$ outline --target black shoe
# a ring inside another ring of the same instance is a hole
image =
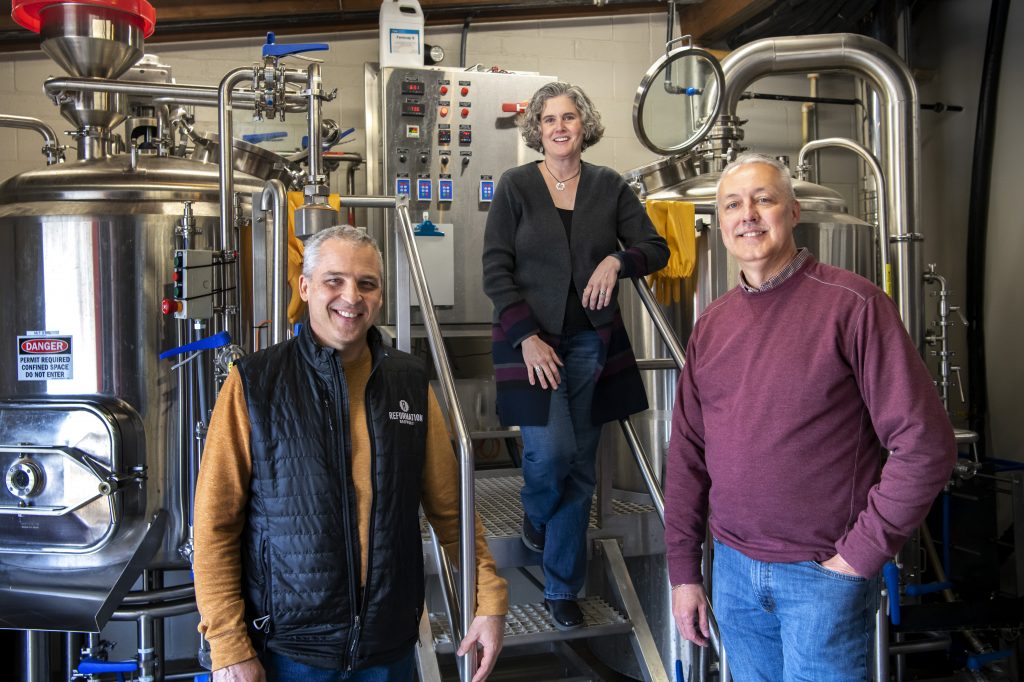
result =
[[[522,528],[521,537],[524,544],[527,548],[535,552],[543,553],[545,538],[544,533],[539,531],[534,528],[528,517],[524,513]]]
[[[545,599],[545,605],[553,621],[556,628],[563,631],[573,630],[582,626],[584,622],[583,613],[575,600],[549,600]]]

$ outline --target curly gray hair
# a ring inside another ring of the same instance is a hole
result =
[[[599,142],[605,131],[600,115],[593,103],[580,87],[568,83],[555,81],[544,85],[533,95],[525,111],[519,120],[518,125],[522,138],[528,147],[543,154],[543,149],[540,126],[540,117],[548,100],[560,96],[568,96],[573,102],[579,112],[583,129],[583,150]]]
[[[340,225],[327,228],[316,233],[304,242],[302,273],[307,279],[311,278],[320,258],[321,247],[328,241],[337,240],[353,244],[372,248],[376,255],[380,272],[383,277],[383,261],[380,249],[376,241],[363,229],[347,225]]]

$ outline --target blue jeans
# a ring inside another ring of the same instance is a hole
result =
[[[812,561],[792,563],[768,563],[754,560],[716,540],[713,571],[713,606],[733,677],[738,682],[760,681],[771,682],[865,682],[871,679],[874,621],[879,599],[878,577],[867,579],[831,571]]]
[[[522,465],[524,484],[521,494],[524,510],[533,526],[545,534],[543,561],[546,600],[574,599],[584,584],[586,565],[586,537],[596,478],[595,455],[602,427],[592,423],[591,408],[596,378],[600,372],[603,349],[598,333],[585,330],[563,339],[555,350],[564,364],[560,369],[561,383],[551,396],[549,416],[546,426],[522,426],[521,431],[524,449]]]
[[[305,665],[283,656],[268,651],[261,656],[268,682],[413,682],[414,651],[410,650],[406,656],[392,663],[354,671],[334,670]]]

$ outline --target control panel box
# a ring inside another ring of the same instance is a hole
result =
[[[556,78],[542,75],[461,71],[436,67],[388,67],[383,69],[367,64],[366,71],[368,194],[401,194],[409,197],[411,211],[417,220],[425,211],[432,222],[452,225],[443,248],[451,250],[451,272],[455,273],[451,303],[438,303],[437,317],[441,324],[490,325],[493,307],[483,292],[481,259],[486,218],[498,180],[506,170],[541,157],[522,142],[516,123],[517,114],[504,111],[502,105],[528,100],[538,88]],[[383,248],[390,291],[395,291],[395,237],[391,212],[373,211],[368,212],[369,230]],[[385,325],[394,321],[394,298],[390,296],[382,316]],[[414,323],[421,319],[414,313]]]

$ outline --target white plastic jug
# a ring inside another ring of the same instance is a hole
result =
[[[381,68],[389,66],[399,66],[420,67],[424,66],[424,55],[423,36],[424,18],[418,0],[384,0],[380,8],[379,21],[379,56]]]

